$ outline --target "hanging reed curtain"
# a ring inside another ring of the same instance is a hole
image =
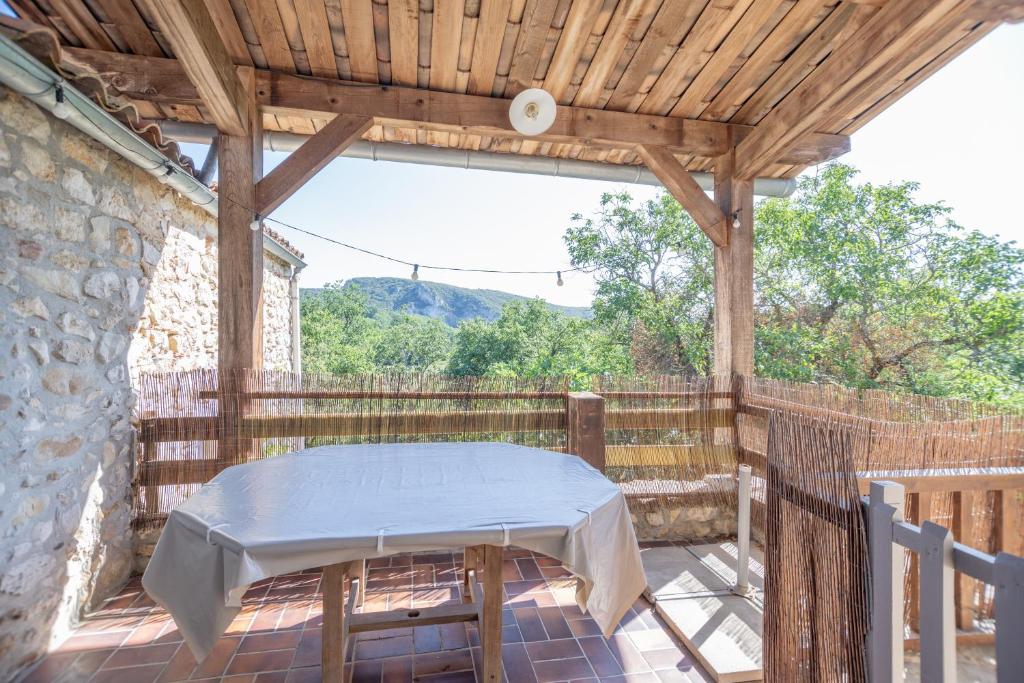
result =
[[[271,371],[233,371],[195,370],[142,376],[139,381],[139,443],[135,478],[136,488],[134,522],[137,529],[161,525],[167,514],[224,467],[319,445],[362,443],[405,443],[451,441],[500,441],[564,451],[568,382],[563,378],[449,377],[413,374],[327,376]]]
[[[725,514],[734,514],[737,502],[735,476],[737,461],[734,424],[735,408],[731,377],[710,377],[657,376],[653,377],[598,377],[593,380],[592,391],[605,399],[606,475],[623,489],[633,515],[660,514],[663,520],[670,520],[684,508],[717,507]],[[696,541],[706,540],[699,538],[672,538],[668,540]]]
[[[767,429],[764,654],[765,680],[778,681],[866,681],[865,637],[869,626],[866,536],[853,464],[855,451],[866,427],[821,417],[808,417],[778,410],[769,416]]]
[[[738,402],[737,431],[740,459],[754,465],[755,473],[763,472],[769,444],[769,423],[771,416],[817,418],[834,425],[845,425],[851,428],[849,445],[853,469],[862,480],[901,477],[913,479],[947,475],[999,475],[1024,472],[1024,411],[975,402],[820,385],[799,384],[773,380],[743,378],[737,385]],[[955,531],[957,541],[989,553],[1003,550],[1020,554],[1022,547],[1003,547],[1004,528],[1024,530],[1024,504],[1004,505],[1003,519],[995,512],[1005,496],[1024,497],[1024,491],[982,491],[909,493],[904,517],[917,524],[925,518]],[[969,595],[957,595],[957,603],[978,619],[992,618],[993,592],[978,582],[967,581]],[[917,631],[916,556],[908,556],[904,612],[910,631]],[[756,501],[753,510],[756,524],[765,511]]]

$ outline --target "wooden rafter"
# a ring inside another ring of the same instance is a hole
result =
[[[291,75],[257,69],[257,98],[264,111],[277,116],[326,119],[334,115],[374,116],[377,123],[437,132],[499,136],[508,139],[525,138],[511,127],[508,118],[509,101],[505,99]],[[719,122],[561,106],[554,124],[547,133],[531,138],[538,141],[630,150],[639,144],[665,146],[675,153],[711,157],[719,155],[754,131],[754,127]],[[111,74],[111,85],[125,96],[138,100],[166,103],[201,104],[200,94],[190,86],[176,60],[124,55],[70,47],[64,51],[77,62],[91,66],[102,74]],[[804,135],[787,152],[779,163],[806,165],[830,160],[848,152],[851,144],[847,136],[812,133]]]
[[[793,142],[802,135],[816,128],[844,98],[857,89],[866,89],[866,83],[887,72],[887,67],[914,45],[928,40],[932,28],[969,7],[971,3],[960,0],[904,0],[897,3],[890,3],[876,13],[849,39],[837,47],[828,58],[778,104],[737,147],[737,177],[750,178],[762,173],[773,164],[778,163]]]
[[[246,108],[246,93],[235,71],[235,67],[219,34],[216,25],[203,0],[146,0],[147,5],[173,49],[188,78],[195,86],[206,108],[220,130],[231,135],[247,135],[249,130]]]
[[[268,215],[353,142],[361,137],[374,123],[371,117],[359,117],[337,116],[321,130],[311,137],[270,173],[257,183],[256,190],[257,213],[263,216]]]
[[[647,145],[638,145],[637,151],[647,167],[653,172],[717,247],[726,247],[729,243],[729,237],[726,217],[715,203],[705,193],[671,151],[663,147]]]

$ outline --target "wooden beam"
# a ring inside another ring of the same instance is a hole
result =
[[[765,172],[772,164],[781,163],[781,158],[799,137],[813,130],[854,90],[918,42],[929,39],[929,30],[955,12],[959,12],[969,5],[961,0],[904,0],[887,4],[867,21],[851,38],[837,46],[827,59],[784,98],[737,147],[736,176],[748,179]]]
[[[735,177],[735,154],[729,153],[716,158],[714,173],[714,192],[715,202],[724,215],[738,218],[739,227],[731,230],[728,246],[716,246],[714,257],[714,322],[713,365],[715,374],[727,376],[734,374],[753,376],[753,184],[752,180],[740,180]]]
[[[373,116],[377,123],[433,131],[491,135],[514,139],[528,139],[513,129],[508,120],[508,99],[359,83],[257,70],[259,102],[266,113],[303,118],[325,119],[333,115]],[[673,153],[712,157],[725,153],[731,145],[755,132],[753,126],[565,106],[560,106],[555,123],[547,133],[529,139],[546,142],[609,147],[633,151],[638,144],[668,147]],[[134,100],[173,104],[203,105],[199,91],[189,82],[178,60],[121,54],[78,48],[65,48],[72,61],[95,68],[122,95]],[[803,166],[833,159],[851,150],[848,136],[812,133],[798,139],[779,162]]]
[[[268,175],[256,184],[256,212],[262,217],[266,217],[353,142],[359,139],[374,124],[371,117],[337,116],[321,130],[307,140]]]
[[[262,130],[254,99],[250,96],[247,108],[246,135],[221,135],[219,139],[218,282],[218,364],[221,369],[258,368],[262,366],[262,328],[263,234],[250,228],[256,204],[255,184],[262,177]],[[239,72],[250,89],[255,86],[252,68],[240,67]]]
[[[637,151],[647,167],[653,172],[717,247],[726,247],[729,243],[729,237],[727,217],[709,197],[669,149],[650,145],[638,145]]]
[[[146,0],[147,5],[191,81],[195,86],[206,108],[220,130],[232,136],[245,136],[249,133],[247,110],[247,95],[235,72],[235,67],[206,5],[202,0]]]

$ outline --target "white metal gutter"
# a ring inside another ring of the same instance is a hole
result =
[[[662,186],[661,182],[646,166],[613,164],[536,156],[496,153],[397,143],[356,141],[338,156],[349,158],[410,163],[468,169],[530,174],[656,186]],[[209,124],[166,121],[160,124],[163,135],[181,142],[210,144],[216,134],[216,128]],[[291,152],[298,148],[310,136],[284,132],[264,131],[264,147],[272,151]],[[796,181],[791,179],[757,178],[754,182],[754,193],[759,196],[784,197],[791,195],[796,188]],[[713,174],[692,171],[692,175],[704,191],[713,190]]]
[[[0,35],[0,83],[52,113],[57,104],[56,89],[61,87],[66,104],[64,120],[85,134],[140,168],[161,180],[215,217],[218,211],[217,194],[193,177],[180,164],[161,153],[140,136],[75,88],[4,35]],[[298,271],[308,264],[268,235],[264,233],[263,238],[264,249],[284,260]]]

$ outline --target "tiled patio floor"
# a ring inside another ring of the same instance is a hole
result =
[[[320,680],[322,610],[319,570],[277,577],[253,587],[244,600],[243,610],[207,660],[197,666],[171,618],[146,597],[137,577],[87,620],[62,647],[44,660],[25,681],[146,683],[197,680],[239,683],[307,683]],[[506,598],[503,656],[508,683],[598,682],[646,683],[710,680],[642,599],[629,611],[610,641],[603,639],[593,621],[579,611],[574,602],[574,580],[555,560],[520,550],[508,550],[504,570]],[[480,661],[479,639],[474,625],[454,624],[362,634],[355,644],[353,679],[356,683],[418,681],[433,683],[475,682]],[[370,562],[365,610],[423,607],[460,600],[461,554],[399,555]]]

